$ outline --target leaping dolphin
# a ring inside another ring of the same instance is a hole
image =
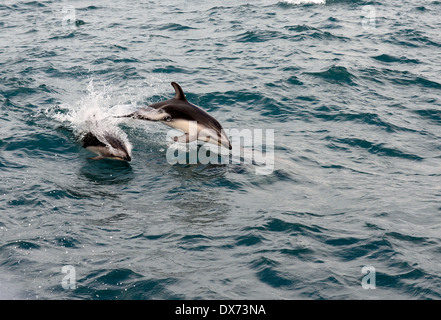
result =
[[[98,156],[91,159],[97,160],[106,158],[111,159],[127,161],[131,161],[130,149],[121,139],[116,136],[106,132],[101,135],[97,135],[89,131],[81,137],[81,142],[83,147],[88,150],[94,153],[98,154]]]
[[[127,117],[144,120],[161,122],[173,128],[178,129],[184,132],[183,136],[175,137],[174,141],[185,142],[189,142],[197,140],[209,142],[225,147],[231,150],[232,146],[226,134],[218,121],[201,108],[187,101],[184,93],[180,85],[175,82],[170,82],[175,91],[175,98],[150,105],[142,108],[130,114],[122,116],[117,116],[118,118]]]

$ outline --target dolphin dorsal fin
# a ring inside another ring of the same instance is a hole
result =
[[[179,84],[175,83],[177,82],[173,82],[170,84],[174,87],[175,91],[175,99],[179,100],[183,100],[186,101],[186,98],[184,93],[182,89]]]

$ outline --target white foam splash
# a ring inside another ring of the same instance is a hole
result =
[[[78,130],[85,129],[85,124],[104,121],[107,120],[111,121],[111,114],[109,114],[109,107],[112,103],[112,97],[105,87],[102,92],[94,90],[93,80],[90,80],[87,90],[87,94],[80,100],[74,104],[62,104],[58,106],[59,110],[46,110],[53,118],[70,126],[74,130]]]
[[[140,107],[133,104],[125,104],[113,105],[116,99],[111,95],[112,89],[108,87],[104,87],[103,89],[98,91],[94,89],[93,80],[90,80],[87,90],[87,94],[83,98],[73,105],[65,104],[60,105],[57,110],[47,110],[47,113],[54,119],[62,123],[68,128],[73,131],[74,135],[79,139],[89,131],[96,135],[99,139],[107,134],[117,137],[126,145],[130,155],[132,146],[128,139],[127,135],[123,130],[118,127],[118,119],[113,116],[117,115],[130,113]]]

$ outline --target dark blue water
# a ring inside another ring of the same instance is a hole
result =
[[[3,1],[0,7],[0,299],[441,299],[441,185],[441,54],[441,1],[328,1],[324,4],[272,0],[240,1],[99,1]],[[170,164],[166,157],[168,128],[160,123],[108,120],[112,115],[173,97],[172,80],[181,84],[189,100],[213,114],[225,128],[274,130],[274,168],[268,174],[258,174],[251,163],[205,164]],[[76,138],[91,115],[132,145],[132,161],[90,160],[92,154],[82,148]],[[375,289],[364,289],[362,267],[375,267]],[[63,281],[69,275],[74,286],[66,288]],[[62,273],[64,266],[72,266],[75,273]]]

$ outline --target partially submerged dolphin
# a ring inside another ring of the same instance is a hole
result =
[[[117,117],[130,117],[136,119],[161,122],[169,126],[184,132],[182,136],[173,138],[175,141],[184,142],[189,142],[197,140],[213,143],[227,148],[231,150],[232,146],[220,123],[203,109],[189,102],[188,102],[182,89],[175,81],[171,83],[175,90],[175,97],[169,100],[153,104],[127,115]]]
[[[107,132],[106,132],[101,135],[97,135],[89,131],[83,135],[81,139],[82,147],[94,153],[98,154],[98,156],[91,159],[97,160],[102,159],[111,159],[127,161],[131,161],[131,157],[129,149],[123,141],[118,137]]]

